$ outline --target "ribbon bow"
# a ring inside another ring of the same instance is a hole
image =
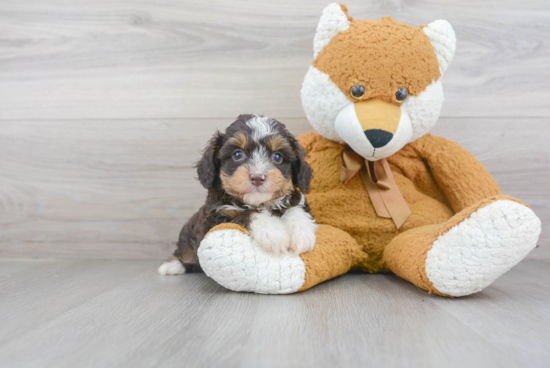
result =
[[[376,212],[379,217],[390,218],[394,221],[395,225],[399,229],[411,214],[411,212],[400,191],[396,183],[392,172],[386,159],[382,159],[378,161],[372,162],[365,159],[347,147],[342,153],[340,157],[340,177],[341,183],[345,184],[359,173]]]

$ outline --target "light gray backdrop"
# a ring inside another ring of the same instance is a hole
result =
[[[205,193],[196,180],[191,164],[199,158],[198,152],[215,129],[226,127],[239,113],[256,112],[282,120],[295,134],[310,130],[300,104],[300,84],[312,58],[312,41],[319,16],[328,1],[318,1],[84,0],[68,2],[57,0],[0,1],[0,257],[164,258],[172,252],[182,223],[203,203]],[[441,18],[452,22],[459,42],[454,60],[444,77],[446,101],[440,120],[433,133],[458,141],[478,157],[499,182],[505,193],[518,197],[531,205],[544,222],[540,245],[529,258],[550,258],[550,233],[545,226],[550,216],[550,169],[550,77],[550,5],[545,1],[442,1],[385,1],[351,0],[346,2],[353,18],[375,19],[387,15],[417,26]]]

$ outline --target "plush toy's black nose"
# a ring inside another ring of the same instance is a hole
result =
[[[369,130],[364,131],[364,133],[368,140],[370,141],[374,148],[378,148],[382,147],[386,145],[390,142],[394,135],[386,131],[378,129],[371,129]]]

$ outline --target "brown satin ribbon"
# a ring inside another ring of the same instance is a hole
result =
[[[345,148],[340,157],[340,175],[341,183],[346,183],[357,174],[359,173],[376,212],[379,217],[387,218],[391,218],[394,222],[397,228],[401,227],[411,214],[411,212],[396,183],[392,172],[386,159],[373,162],[366,160],[349,148]]]

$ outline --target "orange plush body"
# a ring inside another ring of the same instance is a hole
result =
[[[443,101],[441,77],[453,57],[456,39],[451,26],[445,21],[436,21],[424,27],[412,27],[388,18],[372,21],[353,21],[344,5],[332,4],[325,8],[314,41],[314,61],[305,78],[302,90],[302,103],[309,121],[316,131],[298,137],[309,156],[308,162],[313,168],[314,176],[307,199],[313,216],[319,225],[314,250],[298,255],[272,256],[256,246],[244,228],[228,224],[215,228],[205,237],[199,249],[199,258],[204,271],[221,284],[233,290],[266,293],[289,293],[301,291],[354,269],[370,272],[392,272],[425,290],[445,296],[461,296],[480,291],[526,256],[536,245],[540,231],[540,221],[528,206],[517,200],[503,195],[497,183],[476,158],[453,141],[431,135],[429,131],[437,120]],[[369,185],[360,174],[343,181],[343,150],[351,150],[365,164],[362,170],[379,165],[389,168],[394,179],[385,190],[393,190],[393,199],[384,199],[384,203],[393,218],[380,217],[367,187],[376,183],[374,171],[367,171],[373,181]],[[395,215],[395,191],[404,201],[407,214],[401,222]]]
[[[360,269],[371,273],[392,271],[425,289],[438,293],[423,274],[424,262],[434,240],[451,224],[459,222],[471,213],[480,203],[487,204],[504,198],[498,185],[475,157],[454,142],[429,134],[406,146],[388,159],[396,182],[412,213],[405,223],[398,230],[391,219],[378,217],[363,183],[358,175],[345,184],[341,184],[339,156],[345,147],[312,132],[301,136],[300,141],[310,156],[308,161],[316,174],[312,182],[311,190],[307,197],[314,217],[318,223],[332,226],[348,233],[351,237],[346,245],[346,262],[350,269]],[[332,251],[325,254],[307,253],[302,255],[310,269],[323,268],[323,264],[331,263]],[[302,290],[314,285],[328,276],[311,277],[307,278]],[[404,233],[408,236],[406,242],[392,242],[398,235]],[[317,241],[331,249],[331,242],[324,242],[321,235]],[[344,270],[340,269],[336,274],[327,277],[335,276]],[[454,179],[458,174],[460,181]],[[313,271],[306,274],[313,275]]]

